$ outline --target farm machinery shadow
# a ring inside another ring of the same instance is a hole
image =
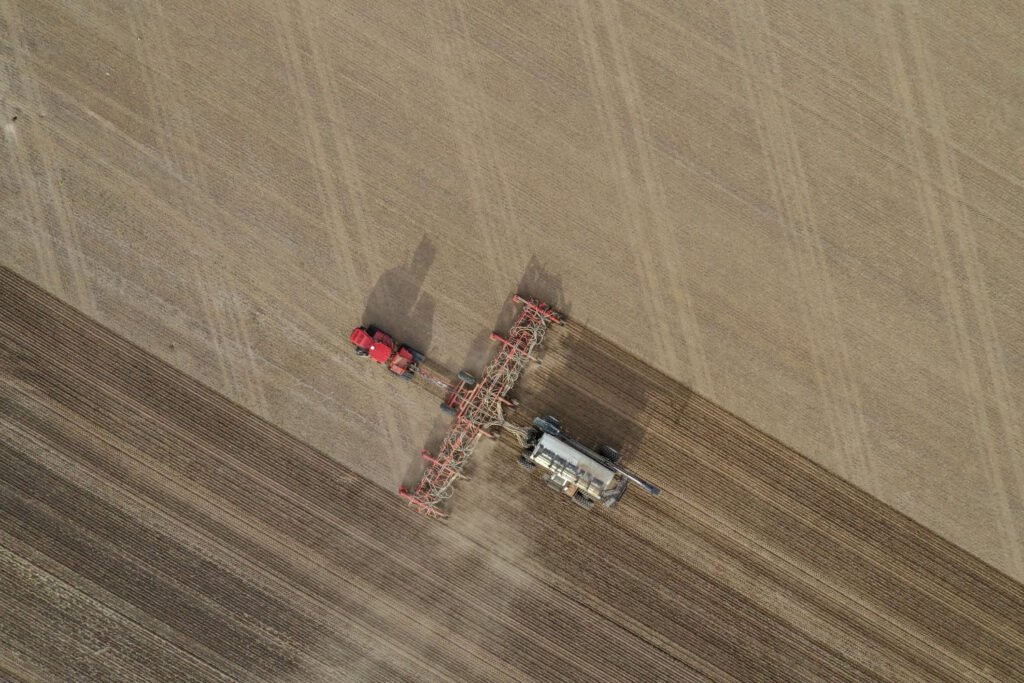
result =
[[[414,251],[406,261],[386,271],[379,277],[369,295],[362,317],[363,325],[372,324],[396,335],[415,348],[424,350],[429,347],[432,337],[435,308],[434,298],[424,290],[425,282],[435,260],[436,249],[431,239],[424,235]]]

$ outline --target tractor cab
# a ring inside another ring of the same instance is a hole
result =
[[[378,363],[386,363],[393,353],[394,347],[394,341],[388,334],[373,326],[355,328],[350,335],[350,342],[355,346],[355,351],[358,355],[365,356]]]
[[[355,327],[350,334],[350,340],[357,355],[369,357],[374,362],[385,365],[395,375],[409,380],[415,372],[418,364],[423,360],[423,355],[410,347],[403,345],[397,347],[392,337],[374,326]]]

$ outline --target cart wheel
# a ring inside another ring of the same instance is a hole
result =
[[[546,433],[556,437],[560,435],[560,423],[558,419],[552,416],[546,416],[543,418],[534,418],[533,423],[534,427],[544,433]]]
[[[598,453],[613,463],[618,463],[622,456],[617,450],[605,445],[598,446]]]
[[[457,375],[457,379],[462,382],[468,387],[472,387],[477,381],[475,377],[470,373],[462,369]]]

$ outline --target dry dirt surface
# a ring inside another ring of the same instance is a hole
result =
[[[537,1],[277,0],[0,0],[0,262],[168,363],[386,488],[395,487],[436,422],[432,404],[379,382],[371,367],[351,363],[344,335],[358,321],[378,323],[451,369],[470,366],[514,285],[571,307],[570,315],[682,383],[1019,580],[1024,580],[1024,314],[1024,3],[1007,0],[651,0]]]
[[[441,524],[413,514],[392,494],[167,365],[5,269],[0,273],[0,677],[12,681],[653,680],[694,681],[1016,681],[1024,677],[1024,587],[574,323],[554,332],[542,366],[522,385],[523,411],[540,411],[557,394],[565,423],[614,446],[629,438],[628,464],[665,488],[658,499],[631,491],[616,510],[583,513],[516,468],[513,448],[502,442],[477,454],[472,480],[461,483],[452,521]],[[598,376],[584,370],[595,362],[607,371]]]

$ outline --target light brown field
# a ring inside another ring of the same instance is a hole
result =
[[[516,288],[562,306],[574,321],[647,362],[638,378],[674,381],[868,493],[1017,581],[1024,580],[1024,46],[1024,6],[1003,0],[835,2],[804,0],[534,2],[145,2],[0,0],[0,262],[158,358],[386,491],[398,484],[418,451],[443,425],[431,402],[350,356],[343,337],[356,321],[376,322],[446,367],[477,369],[488,351],[485,334],[507,317],[507,296]],[[602,427],[662,451],[629,408]],[[518,500],[534,501],[532,482],[515,480]],[[684,433],[690,459],[708,445]],[[461,504],[486,505],[480,486]],[[691,499],[696,513],[713,502]]]

